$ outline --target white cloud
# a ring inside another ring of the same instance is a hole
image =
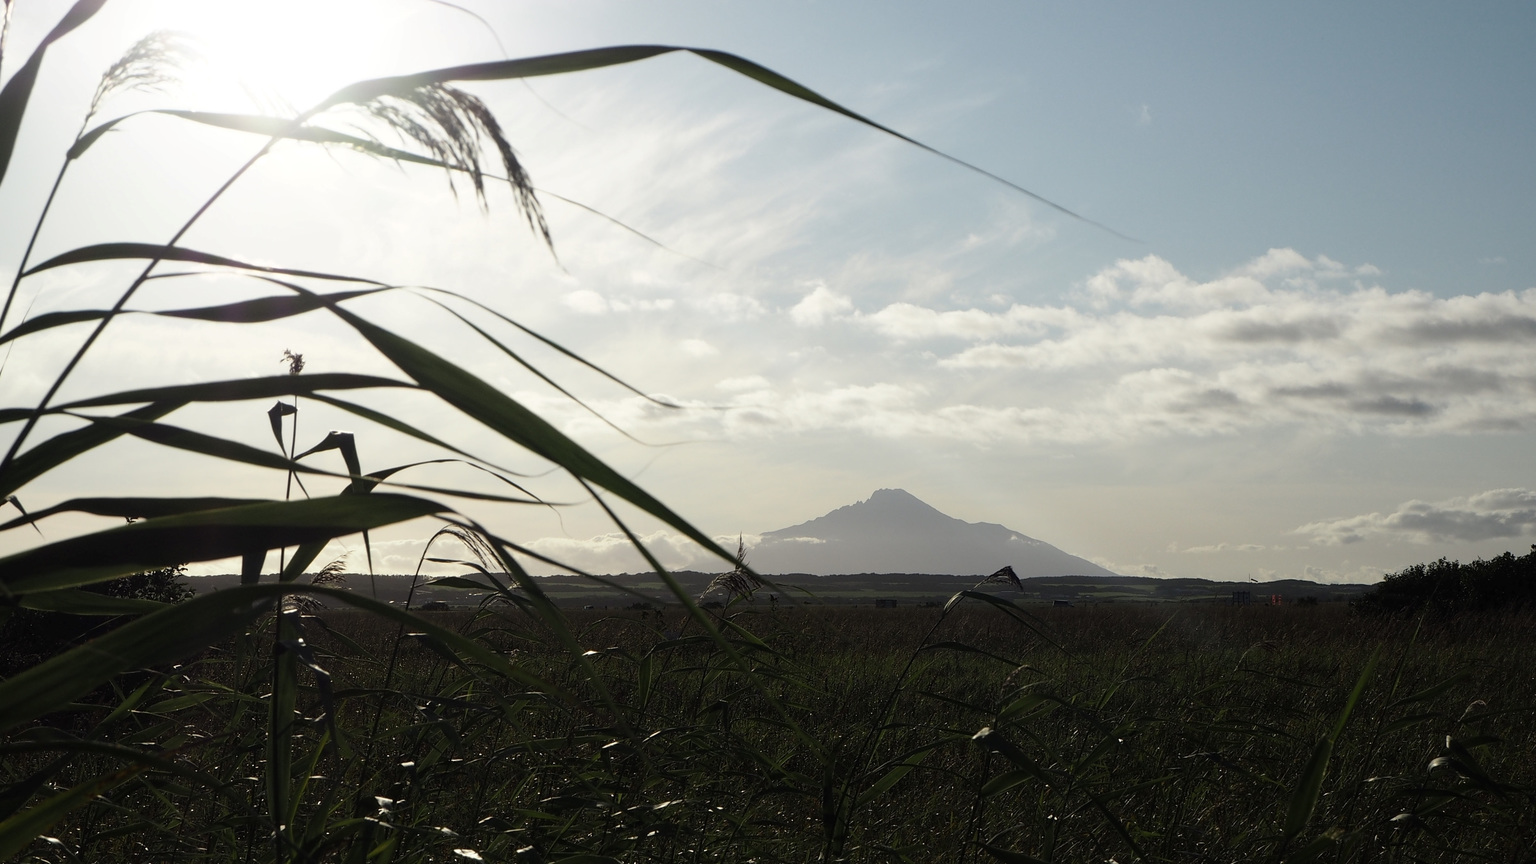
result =
[[[676,304],[672,298],[639,298],[624,296],[606,297],[596,291],[588,289],[579,289],[563,295],[562,301],[565,306],[578,314],[597,316],[610,312],[622,313],[636,311],[644,312],[665,311],[670,309]]]
[[[566,537],[544,537],[523,544],[534,551],[584,572],[602,574],[650,571],[649,564],[623,533],[615,532],[582,539]],[[667,569],[698,569],[708,571],[729,569],[720,558],[706,551],[684,536],[664,530],[658,530],[638,537],[647,550]],[[713,537],[722,548],[733,548],[738,539],[737,535]],[[742,535],[740,539],[750,548],[760,539],[754,535]],[[546,565],[538,565],[533,572],[546,573],[552,569]]]
[[[763,306],[755,297],[729,292],[717,292],[704,295],[693,301],[693,305],[711,317],[725,323],[731,323],[759,318],[765,311]]]
[[[1203,283],[1156,256],[1116,263],[1085,281],[1085,291],[1055,303],[989,305],[990,293],[977,292],[982,307],[947,308],[904,300],[861,314],[851,297],[814,282],[791,308],[734,323],[700,318],[700,313],[756,315],[764,306],[741,295],[684,294],[671,316],[708,339],[686,339],[637,323],[614,350],[645,350],[659,357],[730,357],[710,364],[679,364],[695,378],[668,385],[686,410],[665,410],[625,394],[586,400],[620,427],[643,437],[662,432],[675,440],[750,440],[849,432],[873,438],[947,440],[982,446],[1121,442],[1178,436],[1227,436],[1290,428],[1313,434],[1472,435],[1536,427],[1536,291],[1440,297],[1359,285],[1349,265],[1280,248]],[[609,434],[598,421],[558,397],[522,392],[519,397],[574,434]],[[831,341],[814,329],[834,322],[845,325]]]
[[[733,377],[720,380],[715,386],[719,389],[732,392],[765,390],[770,386],[769,380],[761,376],[755,375],[751,376]]]
[[[665,311],[671,309],[676,301],[670,298],[647,298],[617,297],[608,302],[610,307],[614,312],[643,311]]]
[[[993,313],[978,309],[955,310],[942,312],[906,303],[895,303],[860,319],[863,324],[890,338],[906,341],[915,341],[944,337],[975,341],[1014,335],[1041,335],[1049,329],[1070,326],[1082,317],[1076,310],[1064,308],[1034,307],[1015,304],[1002,313]]]
[[[1380,567],[1362,565],[1350,570],[1331,569],[1312,565],[1303,565],[1301,578],[1325,584],[1373,584],[1381,581],[1388,571]]]
[[[585,315],[602,315],[609,311],[608,301],[598,292],[587,289],[582,289],[565,294],[561,301],[573,311]]]
[[[1295,528],[1295,533],[1309,536],[1317,543],[1324,545],[1343,545],[1375,537],[1420,543],[1443,542],[1469,542],[1525,536],[1536,533],[1536,491],[1510,487],[1437,502],[1407,501],[1388,513],[1374,513],[1311,523]]]
[[[1186,554],[1209,554],[1227,552],[1254,552],[1271,551],[1280,547],[1272,547],[1256,544],[1230,544],[1224,542],[1216,544],[1188,547],[1181,551]]]
[[[791,308],[790,315],[795,324],[806,327],[814,327],[821,326],[829,320],[853,312],[854,306],[851,299],[833,291],[823,284],[818,284],[813,291]]]
[[[972,344],[937,357],[939,368],[992,373],[1001,383],[1025,373],[1071,374],[1074,398],[1047,403],[1062,417],[1101,411],[1106,434],[1132,426],[1153,433],[1180,432],[1204,434],[1294,423],[1340,430],[1413,434],[1466,433],[1519,429],[1536,423],[1536,290],[1438,298],[1422,292],[1390,293],[1375,286],[1320,287],[1351,276],[1346,266],[1322,256],[1314,260],[1285,249],[1271,251],[1224,277],[1197,283],[1157,256],[1119,262],[1087,280],[1080,305],[941,310],[898,302],[856,320],[879,334],[902,343],[959,339]]]
[[[707,341],[700,339],[687,339],[680,342],[679,346],[684,353],[692,357],[707,357],[719,354],[719,350]]]
[[[1149,563],[1139,563],[1131,564],[1115,562],[1101,557],[1094,557],[1089,559],[1094,563],[1116,574],[1127,576],[1139,576],[1159,578],[1172,577],[1178,575],[1170,572],[1158,565]]]

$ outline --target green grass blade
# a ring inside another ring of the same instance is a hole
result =
[[[1346,727],[1351,716],[1373,674],[1382,654],[1382,647],[1378,646],[1368,660],[1338,717],[1331,732],[1331,739],[1336,743]]]
[[[350,135],[322,127],[296,124],[290,119],[259,115],[206,112],[166,109],[149,109],[103,122],[80,137],[67,153],[70,159],[77,159],[108,131],[129,118],[143,114],[167,115],[205,125],[277,138],[339,146],[377,157],[451,171],[467,171],[464,167],[439,159],[388,146],[377,141]],[[544,189],[534,189],[537,193],[590,213],[665,251],[717,269],[717,265],[671,248],[656,239],[612,216],[586,204]],[[486,179],[506,182],[507,178],[486,172],[479,172]]]
[[[88,804],[101,794],[129,780],[142,771],[140,767],[130,767],[93,779],[53,796],[42,803],[12,816],[0,824],[0,859],[11,860],[42,834],[73,810]]]
[[[90,450],[120,437],[126,429],[94,423],[83,428],[58,435],[17,456],[0,471],[0,496],[12,495],[32,480]],[[126,421],[147,422],[155,420],[182,406],[183,402],[157,402],[122,414],[118,418]],[[25,410],[25,415],[30,417],[34,412]]]
[[[43,314],[23,322],[0,337],[0,345],[30,334],[82,322],[97,321],[110,315],[109,310],[70,310]]]
[[[272,296],[213,306],[146,313],[164,317],[232,323],[258,323],[294,317],[323,308],[329,303],[340,302],[396,289],[392,287],[377,287],[322,295]]]
[[[854,805],[855,809],[861,809],[874,801],[887,792],[909,773],[920,765],[940,743],[936,743],[921,748],[901,761],[889,770],[858,797]]]
[[[1445,692],[1455,686],[1472,678],[1474,674],[1469,670],[1462,670],[1453,674],[1431,686],[1398,700],[1394,701],[1390,707],[1394,708],[1431,699]]]
[[[373,599],[357,592],[310,585],[293,585],[281,586],[268,584],[253,587],[270,590],[274,589],[326,597],[407,626],[414,631],[426,633],[466,660],[470,660],[502,676],[558,698],[570,705],[579,707],[584,704],[563,688],[545,680],[510,662],[503,656],[485,645],[448,628],[436,624],[410,612]]]
[[[1043,784],[1050,784],[1052,779],[1047,771],[1034,759],[1024,752],[999,732],[989,727],[985,727],[972,736],[974,740],[989,750],[1003,756],[1020,769],[1026,772]]]
[[[688,52],[797,99],[833,112],[923,150],[1004,185],[1070,217],[1093,225],[1125,239],[1131,239],[1008,180],[922,143],[847,108],[779,73],[732,53],[681,46],[655,45],[626,45],[446,68],[355,83],[335,93],[321,104],[318,110],[337,105],[365,103],[385,95],[406,93],[429,85],[460,81],[517,79],[590,70],[635,62],[670,53]]]
[[[137,389],[103,395],[61,404],[50,410],[57,412],[92,407],[101,407],[148,402],[177,402],[181,403],[238,401],[273,398],[284,396],[316,396],[323,391],[389,388],[417,389],[411,382],[377,376],[348,373],[315,373],[297,376],[284,375]]]
[[[677,514],[576,443],[536,413],[460,367],[427,350],[338,306],[332,310],[400,369],[449,404],[507,438],[580,478],[602,487],[682,533],[707,550],[730,562],[733,556]]]
[[[42,40],[25,63],[0,90],[0,182],[5,177],[20,130],[21,122],[26,110],[46,52],[52,44],[92,17],[104,4],[106,0],[78,0],[66,14]]]
[[[1338,716],[1328,736],[1316,744],[1310,758],[1289,799],[1283,833],[1287,841],[1298,835],[1306,826],[1315,810],[1327,772],[1329,759],[1381,656],[1381,650],[1379,646],[1370,657]]]
[[[148,518],[256,503],[260,503],[261,499],[235,499],[210,497],[188,498],[157,498],[115,497],[73,499],[0,525],[0,531],[7,530],[59,513],[72,512],[121,518]]]
[[[978,843],[979,846],[996,860],[1009,864],[1047,864],[1042,860],[1024,853],[1008,850],[985,843]]]
[[[119,429],[135,437],[161,445],[230,461],[241,462],[255,466],[284,471],[290,470],[322,475],[335,473],[302,465],[282,456],[238,442],[205,434],[173,425],[112,417],[93,417],[81,415],[72,415],[93,423]]]
[[[206,594],[140,618],[0,683],[0,731],[14,728],[62,707],[121,673],[132,669],[171,663],[240,632],[271,608],[275,599],[286,593],[310,594],[330,598],[428,634],[460,656],[495,673],[579,707],[582,703],[564,690],[515,665],[491,649],[452,630],[433,623],[408,612],[354,592],[319,586],[267,584],[239,586]]]
[[[1309,760],[1290,796],[1284,828],[1284,835],[1288,840],[1301,832],[1309,821],[1319,798],[1334,744],[1331,739],[1325,738],[1317,743]]]
[[[137,615],[151,613],[165,608],[167,604],[158,601],[105,595],[81,590],[66,589],[21,595],[17,601],[20,607],[39,611],[56,612],[77,615],[102,616]]]
[[[641,390],[561,344],[515,320],[476,300],[440,289],[427,287],[422,290],[448,295],[467,302],[538,341],[569,359],[595,372],[608,380],[632,393],[653,403],[672,407],[670,403],[665,402]]]
[[[67,152],[68,159],[78,159],[109,131],[128,119],[147,114],[170,116],[207,126],[250,133],[270,138],[282,138],[326,144],[336,144],[390,158],[431,164],[432,160],[382,145],[372,141],[321,127],[303,125],[287,118],[255,114],[195,111],[175,109],[148,109],[104,121],[80,136]]]
[[[320,393],[312,393],[310,397],[385,427],[457,454],[476,463],[485,464],[493,464],[486,460],[481,459],[417,428],[410,424],[391,416],[367,407]],[[498,469],[510,474],[517,473],[504,469]],[[401,386],[415,386],[405,384]]]
[[[443,505],[423,499],[395,494],[376,494],[365,496],[337,496],[298,501],[266,502],[159,518],[55,542],[0,558],[0,588],[15,593],[77,586],[146,570],[191,562],[223,559],[357,533],[363,530],[445,512]]]
[[[296,277],[369,284],[381,287],[388,287],[373,280],[317,271],[263,266],[178,246],[146,243],[119,242],[99,244],[79,248],[63,253],[34,266],[23,273],[25,278],[55,268],[82,263],[117,260],[179,261]]]
[[[354,83],[334,93],[321,104],[320,110],[335,105],[365,103],[381,96],[412,91],[421,87],[453,81],[502,80],[579,72],[639,61],[682,49],[661,45],[626,45],[444,68],[420,73],[375,79]]]
[[[240,632],[271,606],[273,594],[252,594],[246,589],[232,589],[208,594],[152,613],[0,682],[0,731],[11,729],[57,710],[127,670],[175,661]]]

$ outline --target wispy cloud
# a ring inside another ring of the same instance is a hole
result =
[[[1231,552],[1254,552],[1273,551],[1282,547],[1274,547],[1258,544],[1231,544],[1223,542],[1215,544],[1188,547],[1181,550],[1184,554],[1209,554]]]

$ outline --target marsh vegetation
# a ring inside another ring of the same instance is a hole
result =
[[[163,82],[174,52],[164,36],[148,36],[106,71],[73,142],[46,167],[16,161],[39,74],[53,46],[92,21],[104,0],[78,1],[14,70],[0,91],[0,177],[48,174],[56,192],[145,118],[249,136],[245,158],[158,242],[91,242],[36,261],[33,246],[45,226],[70,223],[50,192],[33,221],[1,315],[9,384],[22,366],[38,390],[0,408],[9,443],[0,470],[13,553],[0,558],[2,611],[112,617],[115,626],[24,662],[0,684],[0,860],[189,862],[648,861],[1522,860],[1532,855],[1532,649],[1527,618],[1473,624],[1345,621],[1342,606],[1276,610],[1073,609],[1054,619],[974,591],[933,609],[811,610],[737,601],[708,611],[651,559],[674,607],[609,617],[564,611],[524,566],[539,556],[499,532],[484,508],[548,507],[533,479],[506,468],[514,456],[561,473],[634,541],[626,516],[649,518],[716,553],[740,595],[756,584],[740,559],[478,372],[369,317],[394,303],[444,312],[460,340],[576,399],[520,350],[526,345],[590,373],[584,361],[480,299],[363,275],[255,263],[187,244],[198,224],[279,147],[320,147],[441,171],[482,197],[498,183],[539,241],[552,244],[530,176],[486,103],[459,85],[597,69],[678,51],[879,131],[896,134],[745,58],[709,50],[636,45],[463,66],[355,83],[290,116],[169,110],[112,114],[116,95]],[[134,315],[203,326],[259,326],[312,314],[369,352],[367,372],[306,372],[291,351],[286,373],[214,381],[171,379],[132,389],[95,388],[80,371]],[[430,518],[429,537],[459,542],[463,575],[441,582],[485,597],[477,612],[422,615],[372,599],[317,560],[328,541]],[[264,477],[271,498],[231,497],[223,485],[178,495],[154,486],[40,503],[30,490],[130,442]],[[132,574],[227,558],[242,562],[240,585],[183,601],[86,590]],[[78,271],[94,300],[30,316],[20,299],[37,278]],[[368,434],[395,435],[434,449],[432,458],[381,468],[362,459]],[[300,401],[346,414],[361,430],[299,440]],[[138,305],[152,286],[192,284],[202,291],[195,306]],[[473,424],[495,451],[475,454],[454,442]],[[458,487],[437,472],[448,465],[488,480]],[[380,408],[401,393],[428,406],[408,414]]]

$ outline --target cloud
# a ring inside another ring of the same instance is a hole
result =
[[[585,572],[600,574],[628,572],[646,572],[652,569],[624,533],[616,532],[581,539],[566,537],[544,537],[523,544],[534,551]],[[684,536],[663,529],[639,536],[646,549],[667,569],[699,569],[709,571],[729,569],[720,558],[706,551]],[[738,539],[737,534],[712,538],[724,548],[733,548]],[[749,549],[761,539],[755,535],[741,535],[740,539]],[[552,571],[548,566],[540,565],[533,572],[546,573]]]
[[[796,325],[807,327],[818,327],[832,319],[852,312],[854,307],[850,298],[832,291],[824,285],[818,284],[814,290],[790,309],[790,316]]]
[[[635,311],[665,311],[670,309],[676,304],[672,298],[637,298],[625,296],[606,297],[596,291],[588,289],[579,289],[567,293],[561,298],[564,305],[578,314],[596,316],[612,312],[621,313]]]
[[[1115,262],[1052,303],[991,302],[995,291],[977,292],[975,306],[901,300],[861,312],[853,297],[812,281],[789,303],[765,304],[741,294],[682,294],[673,313],[683,331],[707,334],[707,339],[669,336],[667,349],[650,341],[664,335],[648,323],[627,324],[608,313],[604,323],[629,328],[615,349],[642,345],[653,357],[708,357],[708,362],[679,364],[693,378],[667,384],[684,410],[664,410],[626,393],[586,401],[623,429],[651,439],[751,441],[849,432],[869,438],[951,441],[979,446],[1115,443],[1170,437],[1230,436],[1302,428],[1309,434],[1482,435],[1536,428],[1536,291],[1435,296],[1422,292],[1394,292],[1360,281],[1359,267],[1276,248],[1205,281],[1191,278],[1157,255]],[[558,397],[520,391],[518,397],[574,435],[608,434],[597,420]],[[590,298],[613,307],[615,294]],[[836,340],[818,331],[836,323]]]
[[[1257,552],[1278,550],[1284,547],[1273,547],[1256,544],[1229,544],[1224,542],[1211,545],[1188,547],[1180,551],[1186,554],[1209,554],[1227,552]]]
[[[565,294],[561,300],[572,311],[585,315],[602,315],[609,311],[609,305],[606,299],[598,292],[587,289],[582,289]]]
[[[1169,572],[1159,565],[1148,563],[1139,563],[1131,564],[1115,562],[1101,557],[1091,557],[1090,561],[1116,574],[1127,576],[1141,576],[1159,578],[1172,577],[1178,575]]]
[[[755,319],[763,315],[765,311],[763,304],[753,297],[729,292],[719,292],[705,295],[693,301],[693,305],[712,318],[725,323],[730,323]]]
[[[1394,293],[1355,281],[1359,272],[1321,255],[1312,260],[1290,249],[1275,249],[1221,277],[1200,283],[1157,256],[1121,261],[1086,280],[1076,302],[1059,306],[1014,305],[1000,311],[977,308],[943,310],[896,302],[870,314],[843,313],[862,326],[898,343],[935,343],[936,363],[942,369],[992,374],[1000,382],[1046,373],[1073,376],[1076,399],[1048,403],[1063,417],[1089,411],[1116,412],[1102,424],[1106,431],[1133,425],[1148,432],[1205,434],[1288,424],[1355,432],[1374,431],[1401,434],[1475,433],[1536,427],[1536,290],[1439,297],[1416,291]],[[944,341],[969,343],[942,351]]]
[[[680,342],[679,346],[686,355],[693,357],[706,357],[719,354],[719,350],[707,341],[699,339],[687,339]]]
[[[1073,309],[1013,305],[1004,312],[993,313],[978,309],[939,311],[907,303],[895,303],[860,319],[861,323],[885,336],[902,341],[916,341],[939,338],[949,338],[973,341],[1018,335],[1028,336],[1044,334],[1051,328],[1068,327],[1079,321],[1082,316]]]
[[[1339,570],[1304,564],[1300,578],[1324,584],[1376,584],[1389,572],[1383,568],[1366,565],[1359,566],[1352,570]]]
[[[1403,503],[1390,513],[1375,513],[1309,523],[1295,529],[1294,533],[1310,536],[1315,543],[1333,546],[1349,544],[1375,537],[1419,543],[1446,542],[1468,542],[1517,537],[1536,533],[1536,491],[1518,488],[1485,491],[1472,496],[1432,502],[1414,500]]]

